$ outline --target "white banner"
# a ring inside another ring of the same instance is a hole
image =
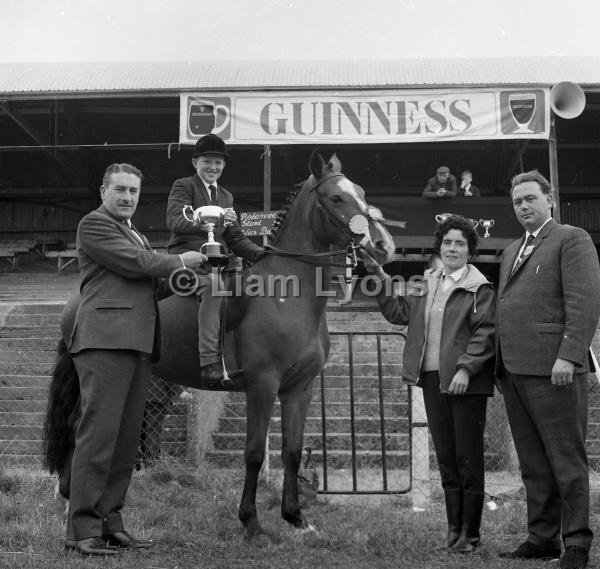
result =
[[[550,112],[548,98],[550,89],[513,89],[419,90],[332,92],[193,93],[180,94],[180,142],[193,144],[199,137],[212,132],[219,135],[229,144],[278,144],[301,143],[337,144],[344,143],[387,143],[519,138],[548,139]]]

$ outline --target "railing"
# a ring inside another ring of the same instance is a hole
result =
[[[332,469],[329,463],[328,428],[326,372],[322,370],[320,388],[321,402],[322,442],[322,486],[318,493],[325,494],[403,494],[409,493],[412,487],[411,460],[412,450],[410,390],[402,386],[399,373],[397,377],[398,386],[396,390],[387,389],[393,396],[402,395],[406,397],[407,413],[407,449],[406,472],[399,487],[391,487],[389,478],[390,468],[389,460],[390,454],[387,448],[386,403],[386,390],[384,386],[384,373],[382,357],[382,337],[394,337],[405,340],[404,332],[330,332],[330,336],[345,336],[347,340],[348,366],[348,389],[350,412],[351,489],[344,488],[330,489],[330,474]],[[354,339],[358,337],[374,337],[375,339],[377,362],[377,392],[379,407],[379,432],[380,446],[381,484],[379,488],[373,488],[374,484],[372,477],[365,482],[370,488],[359,488],[359,476],[364,469],[359,469],[357,457],[360,452],[357,448],[356,401],[355,393],[356,385]],[[401,354],[399,341],[396,354]],[[400,451],[395,451],[397,459],[400,455]]]

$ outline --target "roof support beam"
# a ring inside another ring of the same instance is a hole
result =
[[[19,112],[11,109],[9,103],[7,103],[0,101],[0,109],[17,124],[48,154],[65,169],[72,172],[71,168],[57,155],[56,151],[52,151],[49,147],[48,141],[45,141],[43,135],[23,117],[21,116]]]

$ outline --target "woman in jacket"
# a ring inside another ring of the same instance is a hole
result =
[[[409,324],[403,357],[403,382],[423,388],[426,412],[438,462],[445,499],[448,523],[448,530],[445,547],[455,552],[469,553],[479,546],[479,532],[484,499],[484,434],[487,400],[493,393],[494,324],[495,294],[492,285],[477,268],[466,263],[476,251],[478,236],[471,222],[463,217],[452,215],[441,222],[435,233],[434,249],[440,257],[442,266],[425,271],[423,289],[418,296],[386,296],[385,291],[392,288],[383,285],[377,298],[383,315],[394,324]],[[364,260],[366,268],[385,280],[390,278],[371,257]]]

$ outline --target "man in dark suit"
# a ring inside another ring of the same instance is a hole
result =
[[[580,228],[558,224],[551,217],[553,199],[549,182],[537,170],[517,175],[512,181],[511,195],[515,213],[527,234],[506,248],[502,256],[496,315],[497,368],[498,386],[503,394],[526,493],[528,518],[528,538],[517,549],[501,555],[511,558],[538,559],[557,559],[561,553],[561,536],[565,547],[560,563],[561,569],[586,568],[593,535],[589,525],[589,486],[587,457],[585,447],[588,407],[588,352],[600,315],[600,272],[597,254],[589,235]]]
[[[76,433],[76,441],[72,462],[66,548],[87,555],[115,555],[125,549],[150,547],[152,542],[134,539],[124,528],[121,512],[134,466],[152,362],[159,359],[160,337],[156,296],[156,277],[168,277],[183,266],[203,272],[206,257],[198,252],[190,252],[179,255],[160,255],[151,250],[147,241],[130,223],[140,196],[142,174],[130,164],[112,164],[106,171],[100,190],[102,205],[81,219],[77,233],[77,249],[81,276],[80,289],[81,298],[71,336],[68,343],[79,378],[81,397],[81,417]]]
[[[211,133],[201,138],[196,142],[192,164],[197,173],[193,176],[176,180],[169,195],[167,209],[167,227],[172,231],[168,246],[169,253],[178,253],[191,250],[198,250],[208,240],[208,228],[204,225],[192,225],[183,215],[184,206],[191,205],[194,210],[201,206],[216,205],[226,209],[223,227],[215,228],[215,240],[226,246],[236,255],[255,262],[263,253],[263,249],[245,237],[238,223],[237,216],[233,208],[233,195],[217,183],[229,157],[225,143],[221,138]],[[220,342],[220,311],[222,296],[211,294],[223,288],[219,274],[214,271],[207,275],[199,275],[198,300],[200,300],[198,313],[199,327],[199,352],[201,368],[201,383],[211,387],[218,387],[224,379],[224,372]],[[240,374],[242,370],[229,370],[230,378]]]

